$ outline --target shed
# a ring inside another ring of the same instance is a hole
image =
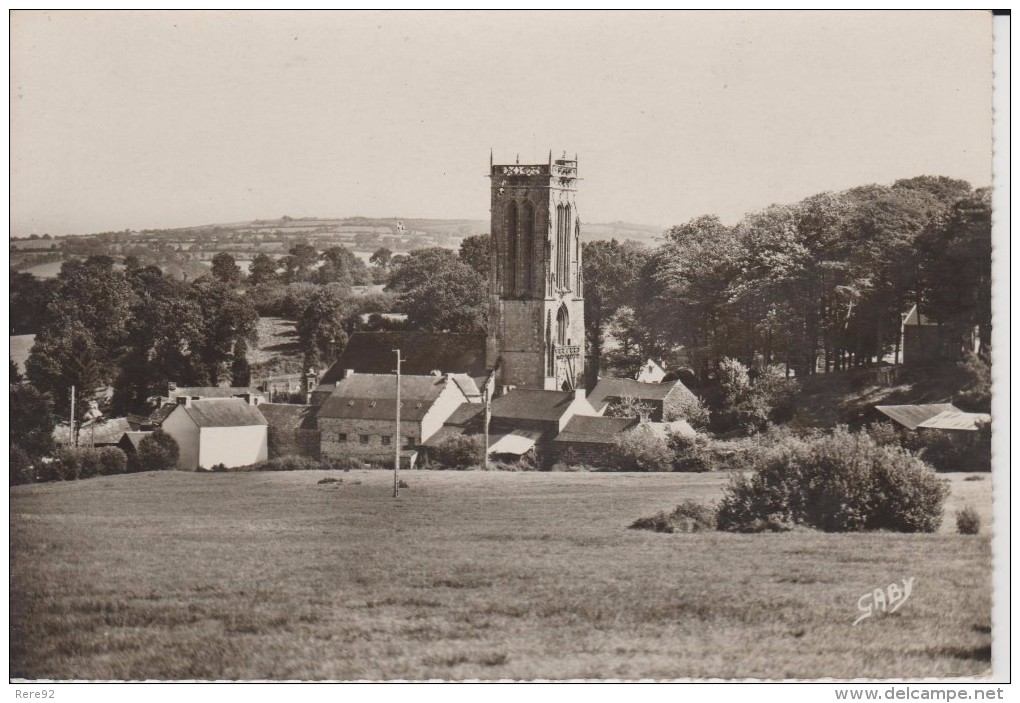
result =
[[[874,406],[877,411],[907,429],[914,430],[922,423],[944,412],[962,413],[959,409],[948,403],[938,404]]]

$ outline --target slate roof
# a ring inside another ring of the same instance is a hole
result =
[[[168,397],[172,399],[181,396],[196,398],[228,398],[240,396],[246,393],[262,397],[264,397],[264,392],[256,388],[248,387],[179,387],[168,390]]]
[[[986,423],[991,421],[991,415],[986,413],[973,413],[945,411],[919,424],[918,428],[965,431],[976,431],[980,423]]]
[[[284,404],[279,403],[260,403],[257,407],[265,418],[269,426],[274,429],[297,430],[317,430],[316,418],[319,407],[312,405]]]
[[[336,388],[319,409],[318,418],[395,420],[396,376],[385,374],[355,374],[338,382]],[[401,420],[416,422],[422,419],[448,384],[445,378],[429,375],[401,375]]]
[[[360,374],[392,374],[395,367],[394,349],[400,349],[402,356],[402,371],[409,375],[426,375],[435,370],[453,374],[466,374],[476,379],[485,375],[485,334],[461,334],[395,331],[378,332],[357,332],[352,335],[342,355],[321,378],[321,383],[336,383],[343,379],[345,369],[351,369]]]
[[[633,379],[607,378],[601,378],[594,389],[588,397],[589,402],[596,410],[600,410],[613,398],[620,398],[631,397],[643,401],[661,402],[677,387],[683,392],[691,393],[680,381],[673,381],[662,383],[643,383]]]
[[[473,403],[465,402],[459,406],[454,411],[447,419],[444,424],[451,426],[465,426],[480,418],[484,411],[484,405],[480,403]]]
[[[97,422],[89,421],[84,422],[79,426],[78,437],[79,445],[84,446],[93,443],[97,445],[113,445],[118,443],[125,433],[133,430],[127,418],[100,418]],[[53,433],[54,440],[60,443],[66,443],[69,439],[69,430],[66,422],[56,426]]]
[[[162,423],[176,407],[176,403],[165,403],[150,414],[148,419],[151,424],[157,427],[159,427]]]
[[[589,417],[576,415],[570,419],[562,432],[555,438],[554,442],[576,442],[606,444],[612,444],[618,434],[638,424],[638,418]]]
[[[895,422],[911,430],[915,429],[922,423],[946,411],[960,413],[961,411],[951,404],[942,403],[940,404],[875,406],[875,409]]]
[[[264,426],[268,424],[265,418],[256,406],[250,405],[244,400],[240,398],[207,398],[192,401],[190,406],[176,405],[190,416],[200,428],[256,426]]]
[[[568,409],[574,399],[573,392],[563,391],[524,389],[515,389],[492,401],[490,405],[492,419],[558,421]]]
[[[141,440],[153,433],[150,431],[133,431],[124,433],[121,442],[125,439],[131,444],[135,451],[137,451]]]

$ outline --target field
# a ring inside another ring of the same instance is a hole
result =
[[[979,674],[990,670],[991,477],[954,473],[946,521],[940,534],[660,534],[626,529],[634,519],[671,507],[683,498],[718,499],[726,477],[714,474],[622,474],[403,472],[409,487],[392,499],[392,475],[383,470],[328,474],[343,483],[319,484],[326,472],[208,474],[150,473],[11,488],[11,677],[130,679],[420,679],[757,677],[911,677]],[[894,614],[877,614],[852,628],[861,595],[913,577],[912,597]],[[982,535],[953,535],[953,515],[962,504],[972,504],[982,516]]]

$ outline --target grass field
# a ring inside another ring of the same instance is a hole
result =
[[[169,679],[299,679],[799,677],[911,677],[979,674],[990,670],[991,476],[969,481],[954,473],[944,529],[938,534],[660,534],[626,529],[634,519],[671,507],[683,498],[718,499],[725,477],[713,474],[615,474],[404,472],[409,487],[393,500],[391,475],[386,471],[332,473],[342,484],[318,484],[325,472],[209,474],[150,473],[11,488],[11,676],[32,678]],[[894,615],[877,615],[852,628],[860,595],[914,577],[911,598]],[[953,535],[953,515],[962,504],[974,505],[982,516],[982,535]]]

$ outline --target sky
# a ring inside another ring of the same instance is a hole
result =
[[[984,12],[334,12],[19,12],[11,16],[11,235],[83,233],[235,222],[259,218],[362,216],[488,219],[490,148],[497,162],[545,163],[550,150],[579,157],[579,212],[585,222],[625,221],[665,227],[710,213],[732,224],[747,212],[822,192],[928,174],[962,178],[977,186],[991,185],[991,17]]]

